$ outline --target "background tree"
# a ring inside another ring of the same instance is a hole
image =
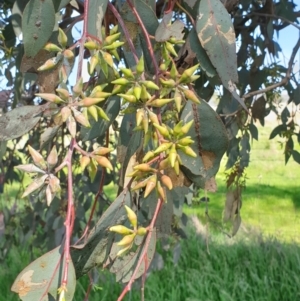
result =
[[[123,298],[136,278],[144,275],[153,257],[157,239],[181,233],[187,218],[181,211],[185,199],[189,203],[193,190],[216,191],[215,177],[224,153],[228,155],[227,197],[223,220],[232,222],[232,236],[236,233],[240,224],[241,193],[245,183],[244,172],[249,163],[250,151],[250,139],[258,139],[258,131],[253,121],[258,119],[263,125],[265,116],[272,110],[278,113],[275,103],[284,88],[289,94],[289,103],[299,104],[299,85],[293,68],[300,45],[299,37],[295,37],[295,44],[287,67],[282,66],[278,59],[281,49],[273,36],[288,26],[299,28],[297,19],[300,13],[293,1],[226,1],[212,0],[190,1],[87,1],[17,0],[1,2],[1,50],[2,78],[0,131],[1,186],[13,182],[30,184],[21,193],[30,199],[21,215],[16,207],[4,212],[6,228],[5,239],[1,242],[2,258],[11,244],[20,244],[26,240],[45,249],[53,249],[23,270],[11,288],[24,300],[46,300],[49,295],[60,300],[71,300],[75,290],[76,279],[87,273],[95,266],[104,266],[117,275],[117,280],[127,283],[119,299]],[[280,135],[286,138],[284,151],[286,163],[291,156],[300,163],[300,155],[293,147],[295,137],[299,142],[299,129],[294,113],[286,107],[280,114],[282,123],[273,130],[270,138]],[[117,198],[111,204],[103,189],[112,182],[118,185]],[[207,103],[216,90],[220,99],[216,113]],[[84,61],[88,61],[89,80],[82,80]],[[77,69],[77,75],[73,85],[71,71]],[[29,182],[23,172],[35,175]],[[82,31],[80,39],[76,40],[76,30]],[[265,64],[267,56],[273,63]],[[236,40],[240,46],[236,52]]]

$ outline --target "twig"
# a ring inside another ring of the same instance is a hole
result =
[[[157,85],[159,81],[158,75],[159,73],[159,69],[158,64],[155,57],[154,52],[150,38],[148,33],[145,27],[143,22],[140,17],[135,7],[132,3],[131,0],[127,0],[127,2],[136,18],[140,26],[144,36],[147,42],[148,49],[154,66],[155,72],[155,80]]]
[[[189,17],[190,21],[193,26],[194,28],[195,26],[195,21],[189,12],[183,7],[181,5],[178,0],[177,2],[176,0],[176,5]]]
[[[147,254],[150,242],[152,235],[153,230],[154,232],[154,225],[156,221],[159,212],[163,203],[163,199],[159,198],[157,204],[153,217],[150,224],[148,228],[148,232],[142,252],[138,262],[132,275],[128,283],[123,290],[117,301],[121,301],[123,299],[127,292],[131,290],[131,287],[134,281],[135,281],[135,277],[141,265],[145,259]],[[147,264],[146,262],[146,268],[148,268]]]
[[[297,28],[299,30],[300,30],[300,26],[297,25],[291,21],[284,17],[275,15],[274,14],[262,13],[257,12],[254,12],[250,13],[250,16],[254,15],[261,16],[270,17],[276,19],[280,19],[287,23],[288,23],[293,26]]]
[[[73,137],[72,139],[69,147],[68,154],[66,159],[68,170],[68,179],[67,177],[68,185],[68,199],[67,216],[65,222],[66,231],[64,249],[64,255],[65,265],[63,275],[61,288],[65,288],[67,287],[68,277],[68,271],[69,263],[71,259],[70,252],[70,245],[72,228],[74,223],[74,212],[73,189],[72,166],[72,155],[73,155],[75,139]]]
[[[137,64],[139,60],[134,46],[131,38],[126,26],[125,25],[123,20],[119,13],[111,2],[108,2],[108,6],[111,11],[117,19],[123,30],[127,41],[131,50],[133,55],[136,62]]]
[[[80,47],[79,50],[78,61],[77,80],[77,82],[82,75],[82,70],[84,54],[84,44],[87,34],[87,26],[88,12],[89,0],[85,0],[87,1],[84,1],[84,5],[83,22],[83,33],[81,39]]]
[[[264,89],[253,91],[246,94],[241,97],[244,99],[260,94],[265,93],[276,88],[284,85],[287,84],[288,80],[290,79],[294,61],[296,55],[299,49],[300,45],[300,39],[298,39],[298,41],[294,47],[288,64],[288,68],[286,74],[286,76],[279,82],[275,84],[271,85]]]

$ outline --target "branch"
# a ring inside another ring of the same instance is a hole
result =
[[[243,100],[244,99],[260,94],[265,93],[278,87],[285,85],[291,77],[292,70],[295,57],[299,49],[300,45],[300,40],[299,38],[297,43],[294,47],[288,64],[288,68],[286,74],[286,76],[279,82],[275,84],[268,86],[267,88],[251,92],[248,93],[242,96]]]
[[[87,26],[88,12],[89,0],[85,0],[87,1],[84,1],[84,5],[83,22],[83,31],[80,44],[78,59],[78,63],[77,78],[77,82],[79,79],[82,75],[82,69],[84,54],[84,45],[87,34]]]
[[[159,197],[158,201],[154,214],[148,229],[148,233],[144,246],[143,250],[135,269],[128,283],[123,290],[117,301],[121,301],[123,299],[127,292],[131,290],[131,287],[134,281],[135,281],[135,277],[140,267],[145,259],[147,260],[147,253],[149,246],[152,234],[154,230],[154,225],[156,221],[159,212],[163,203],[163,200]],[[146,266],[147,270],[148,266]]]
[[[70,252],[70,247],[71,235],[74,222],[74,210],[73,193],[73,189],[72,166],[72,157],[74,149],[75,140],[76,139],[72,138],[69,148],[67,158],[66,160],[68,169],[68,179],[67,177],[68,185],[68,200],[67,215],[65,223],[66,231],[64,250],[64,254],[65,266],[63,274],[62,283],[61,287],[65,288],[67,287],[68,277],[68,273],[69,263],[71,259]]]
[[[155,80],[157,85],[159,81],[158,75],[159,73],[159,69],[158,64],[155,57],[154,52],[150,38],[148,33],[145,27],[143,22],[140,17],[135,7],[130,0],[127,0],[127,2],[136,18],[140,26],[147,43],[148,49],[154,66],[155,72]]]
[[[300,30],[300,26],[297,25],[291,21],[284,17],[275,15],[274,14],[262,13],[256,12],[252,12],[250,15],[250,16],[253,15],[269,17],[276,19],[280,19],[289,24],[295,27],[299,30]]]
[[[108,6],[111,11],[117,19],[123,30],[127,41],[135,59],[135,60],[137,64],[139,60],[134,46],[131,38],[126,26],[125,25],[123,20],[119,13],[111,2],[108,2]]]

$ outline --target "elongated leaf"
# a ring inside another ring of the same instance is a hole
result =
[[[0,129],[1,127],[0,136],[0,141],[4,141],[13,139],[19,137],[28,132],[34,127],[41,118],[41,114],[45,111],[49,104],[39,106],[27,106],[19,107],[1,116],[0,117]]]
[[[23,40],[24,42],[25,52],[27,56],[35,56],[38,52],[46,43],[50,37],[52,33],[55,23],[55,12],[52,0],[46,0],[42,1],[38,0],[30,0],[26,6],[23,13],[22,24]]]
[[[196,26],[198,37],[202,46],[205,50],[218,73],[225,88],[232,93],[232,94],[240,103],[243,107],[247,110],[243,100],[239,96],[236,91],[236,87],[235,85],[238,81],[236,49],[235,31],[230,16],[221,1],[217,0],[202,0],[200,2],[198,16]]]
[[[87,28],[88,34],[98,38],[102,41],[103,37],[101,31],[102,23],[107,7],[108,0],[94,0],[88,2],[88,9]]]
[[[196,54],[197,59],[200,64],[200,68],[203,69],[208,77],[214,77],[216,74],[216,70],[214,66],[212,64],[206,52],[203,48],[198,39],[197,34],[194,28],[190,31],[190,32],[187,38],[187,43],[189,43],[189,46],[192,51]]]
[[[20,299],[24,301],[43,301],[58,300],[58,289],[61,285],[63,272],[65,267],[65,260],[63,260],[62,247],[60,246],[56,248],[40,257],[26,267],[17,277],[11,288],[12,291],[19,294]],[[70,259],[68,269],[68,277],[67,290],[65,294],[65,301],[72,301],[76,285],[76,280],[74,267],[72,262]]]
[[[45,130],[40,137],[40,147],[41,149],[49,143],[54,138],[58,131],[60,127],[61,126],[53,126],[55,127],[50,127]]]
[[[188,101],[181,115],[181,119],[186,123],[194,119],[194,123],[187,135],[192,137],[195,142],[191,147],[198,156],[193,158],[185,154],[181,151],[178,151],[183,163],[181,167],[185,175],[198,186],[205,188],[205,182],[217,174],[223,154],[227,151],[228,141],[226,130],[221,120],[214,110],[203,100],[200,105],[195,105]]]
[[[127,218],[126,212],[124,205],[130,206],[131,200],[130,192],[128,190],[124,190],[109,207],[101,217],[94,228],[91,231],[84,245],[72,246],[71,253],[76,272],[76,277],[78,278],[85,274],[93,268],[104,263],[109,255],[113,240],[115,234],[108,230],[111,226],[124,223]]]
[[[58,1],[54,1],[54,3],[57,2],[59,3],[58,7],[57,5],[55,5],[56,7],[56,11],[61,11],[59,10],[63,8],[72,0],[62,0]]]

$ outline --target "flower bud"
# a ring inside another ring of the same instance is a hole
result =
[[[164,127],[159,125],[160,124],[153,123],[153,126],[158,130],[160,134],[167,138],[170,138],[170,134],[167,128]]]
[[[116,225],[111,227],[110,226],[109,231],[118,233],[124,235],[132,234],[133,232],[134,231],[122,225]]]
[[[189,90],[184,89],[183,92],[186,98],[197,104],[200,104],[200,100],[199,100],[197,95],[193,92],[195,91]]]
[[[134,228],[135,230],[137,226],[137,217],[135,213],[132,209],[125,205],[124,206],[126,210],[128,219],[131,224]]]
[[[172,147],[170,151],[168,156],[171,167],[175,168],[174,167],[177,156],[177,152],[176,149],[175,144],[172,144]]]
[[[93,117],[95,121],[98,121],[98,111],[96,106],[94,105],[92,106],[87,107],[87,110],[89,114]]]
[[[136,113],[136,123],[138,127],[142,122],[142,121],[145,117],[145,114],[144,109],[139,109]]]
[[[36,166],[37,166],[45,170],[47,167],[47,165],[44,159],[41,154],[29,145],[28,148],[30,154]]]
[[[122,94],[116,94],[125,100],[126,101],[132,103],[136,103],[137,101],[136,97],[134,95]]]
[[[82,173],[89,164],[91,160],[90,157],[86,156],[82,156],[80,159],[80,166],[82,171]]]
[[[190,68],[185,70],[182,74],[179,80],[179,83],[190,83],[192,82],[191,77],[192,75],[193,77],[194,72],[199,68],[200,64],[198,64]]]
[[[153,151],[148,151],[143,158],[143,160],[141,161],[146,162],[154,157],[155,155]]]
[[[153,107],[161,107],[174,100],[172,99],[174,98],[169,98],[171,99],[156,99],[152,101],[149,103],[147,104]]]
[[[97,98],[87,97],[83,99],[79,102],[78,103],[79,106],[88,107],[92,106],[99,103],[100,102],[104,101],[106,99],[104,98]]]
[[[69,91],[65,89],[61,88],[57,88],[59,89],[56,89],[56,91],[59,95],[64,101],[68,101],[70,96]]]
[[[52,43],[47,43],[44,47],[44,49],[50,52],[58,52],[62,51],[62,49],[56,45]]]
[[[36,93],[35,95],[44,99],[47,101],[59,104],[59,103],[63,103],[65,101],[58,96],[59,95],[48,93]]]
[[[136,70],[138,74],[142,74],[144,71],[144,58],[142,55],[136,67]]]
[[[144,236],[148,231],[145,227],[139,227],[137,230],[136,234],[140,236]]]
[[[147,197],[153,190],[156,186],[157,181],[157,177],[158,176],[154,175],[150,177],[147,182],[144,194],[144,198],[148,198]]]
[[[177,57],[177,54],[173,45],[170,43],[166,41],[165,43],[165,47],[169,53],[176,57]]]
[[[117,243],[118,246],[126,246],[131,245],[136,235],[135,233],[131,234],[130,234],[123,237],[122,240]]]
[[[161,177],[161,181],[170,191],[173,187],[172,181],[170,177],[166,175],[162,175]]]
[[[113,167],[111,163],[107,158],[102,156],[96,156],[98,155],[94,156],[93,157],[99,165],[110,170],[113,170]]]
[[[165,151],[169,149],[173,144],[172,142],[165,142],[167,143],[162,143],[155,151],[154,149],[154,154],[158,154]]]
[[[104,39],[104,43],[105,45],[109,45],[113,43],[114,42],[119,39],[121,33],[119,32],[120,33],[116,33],[108,36]]]
[[[146,88],[155,90],[159,90],[159,88],[154,82],[150,81],[141,81],[140,83],[146,87]]]
[[[64,48],[66,48],[68,39],[64,31],[60,28],[58,30],[58,41],[60,45]]]
[[[123,73],[125,77],[130,79],[134,79],[134,75],[131,69],[127,68],[120,68],[121,72]]]

